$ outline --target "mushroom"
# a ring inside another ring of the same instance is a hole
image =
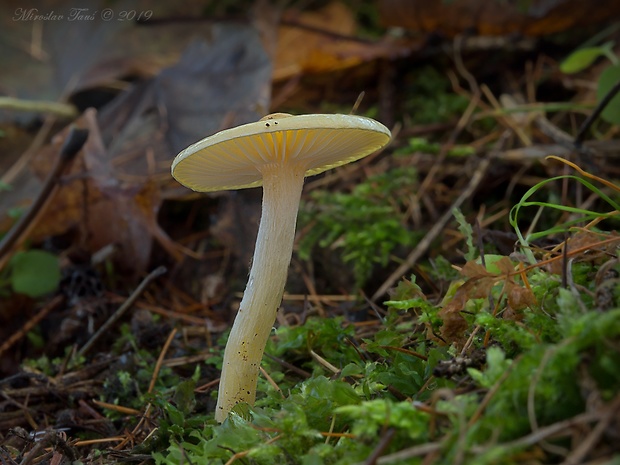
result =
[[[172,175],[178,182],[195,191],[208,192],[263,186],[262,210],[255,249],[248,281],[225,348],[215,416],[217,422],[223,422],[234,405],[241,402],[254,405],[260,364],[266,344],[280,306],[292,254],[297,216],[304,178],[359,159],[385,146],[390,138],[390,131],[383,125],[369,118],[351,115],[293,115],[277,113],[266,116],[259,121],[224,130],[195,143],[178,154],[172,164]]]

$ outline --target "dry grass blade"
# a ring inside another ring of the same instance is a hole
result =
[[[605,179],[587,172],[574,163],[568,160],[561,158],[557,156],[552,155],[545,158],[559,161],[571,167],[577,171],[583,176],[601,183],[610,188],[620,193],[620,187]]]

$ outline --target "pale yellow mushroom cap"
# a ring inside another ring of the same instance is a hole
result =
[[[315,175],[332,168],[346,164],[364,157],[385,146],[390,141],[390,131],[382,124],[369,118],[353,115],[329,114],[314,114],[294,116],[283,114],[274,114],[255,122],[221,131],[190,146],[177,155],[172,164],[172,175],[183,185],[195,191],[203,192],[238,189],[259,186],[263,183],[259,167],[264,164],[297,162],[305,166],[307,176]]]

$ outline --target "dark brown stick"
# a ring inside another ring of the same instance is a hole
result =
[[[22,215],[0,242],[0,260],[10,251],[31,222],[32,222],[59,181],[61,176],[64,171],[71,163],[86,141],[88,134],[87,129],[80,129],[72,128],[60,151],[59,156],[44,183],[40,192],[26,213]]]

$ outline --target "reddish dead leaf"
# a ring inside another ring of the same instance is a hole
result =
[[[468,324],[460,313],[464,310],[467,302],[472,299],[489,297],[488,296],[498,277],[487,274],[483,267],[485,275],[480,275],[480,271],[477,264],[473,262],[467,262],[473,264],[465,271],[470,272],[477,271],[476,276],[467,280],[458,288],[450,301],[449,300],[437,314],[443,321],[440,333],[444,341],[460,345],[465,342],[465,334]]]
[[[578,261],[605,261],[608,257],[616,255],[616,243],[613,242],[602,245],[599,243],[618,236],[618,232],[612,231],[608,234],[603,234],[584,229],[577,232],[568,239],[568,251],[571,259]],[[564,263],[561,257],[563,248],[559,246],[557,252],[558,258],[547,265],[547,269],[552,273],[560,275],[563,273]]]
[[[440,332],[441,337],[443,342],[450,344],[454,343],[458,346],[462,346],[466,338],[465,336],[468,325],[467,321],[463,318],[459,312],[455,311],[446,311],[445,313],[443,309],[438,313],[443,322]]]
[[[509,276],[515,273],[515,266],[511,260],[507,256],[503,256],[493,264],[500,270],[500,276]]]
[[[519,285],[510,279],[505,282],[505,291],[507,299],[507,303],[510,308],[514,310],[520,310],[532,306],[536,304],[536,299],[532,291],[526,287]]]
[[[459,314],[465,309],[467,302],[471,300],[488,298],[494,286],[500,283],[504,282],[508,306],[515,311],[526,307],[535,304],[535,298],[531,290],[517,284],[513,278],[514,266],[508,257],[503,257],[493,263],[501,270],[499,274],[490,273],[484,266],[472,260],[467,262],[460,271],[462,275],[468,278],[456,291],[453,296],[438,313],[443,321],[443,325],[441,329],[441,336],[446,341],[459,344],[463,343],[467,324],[466,320]]]
[[[461,269],[460,272],[464,277],[472,279],[480,279],[478,278],[493,276],[491,273],[489,273],[483,265],[473,260],[469,260]]]

